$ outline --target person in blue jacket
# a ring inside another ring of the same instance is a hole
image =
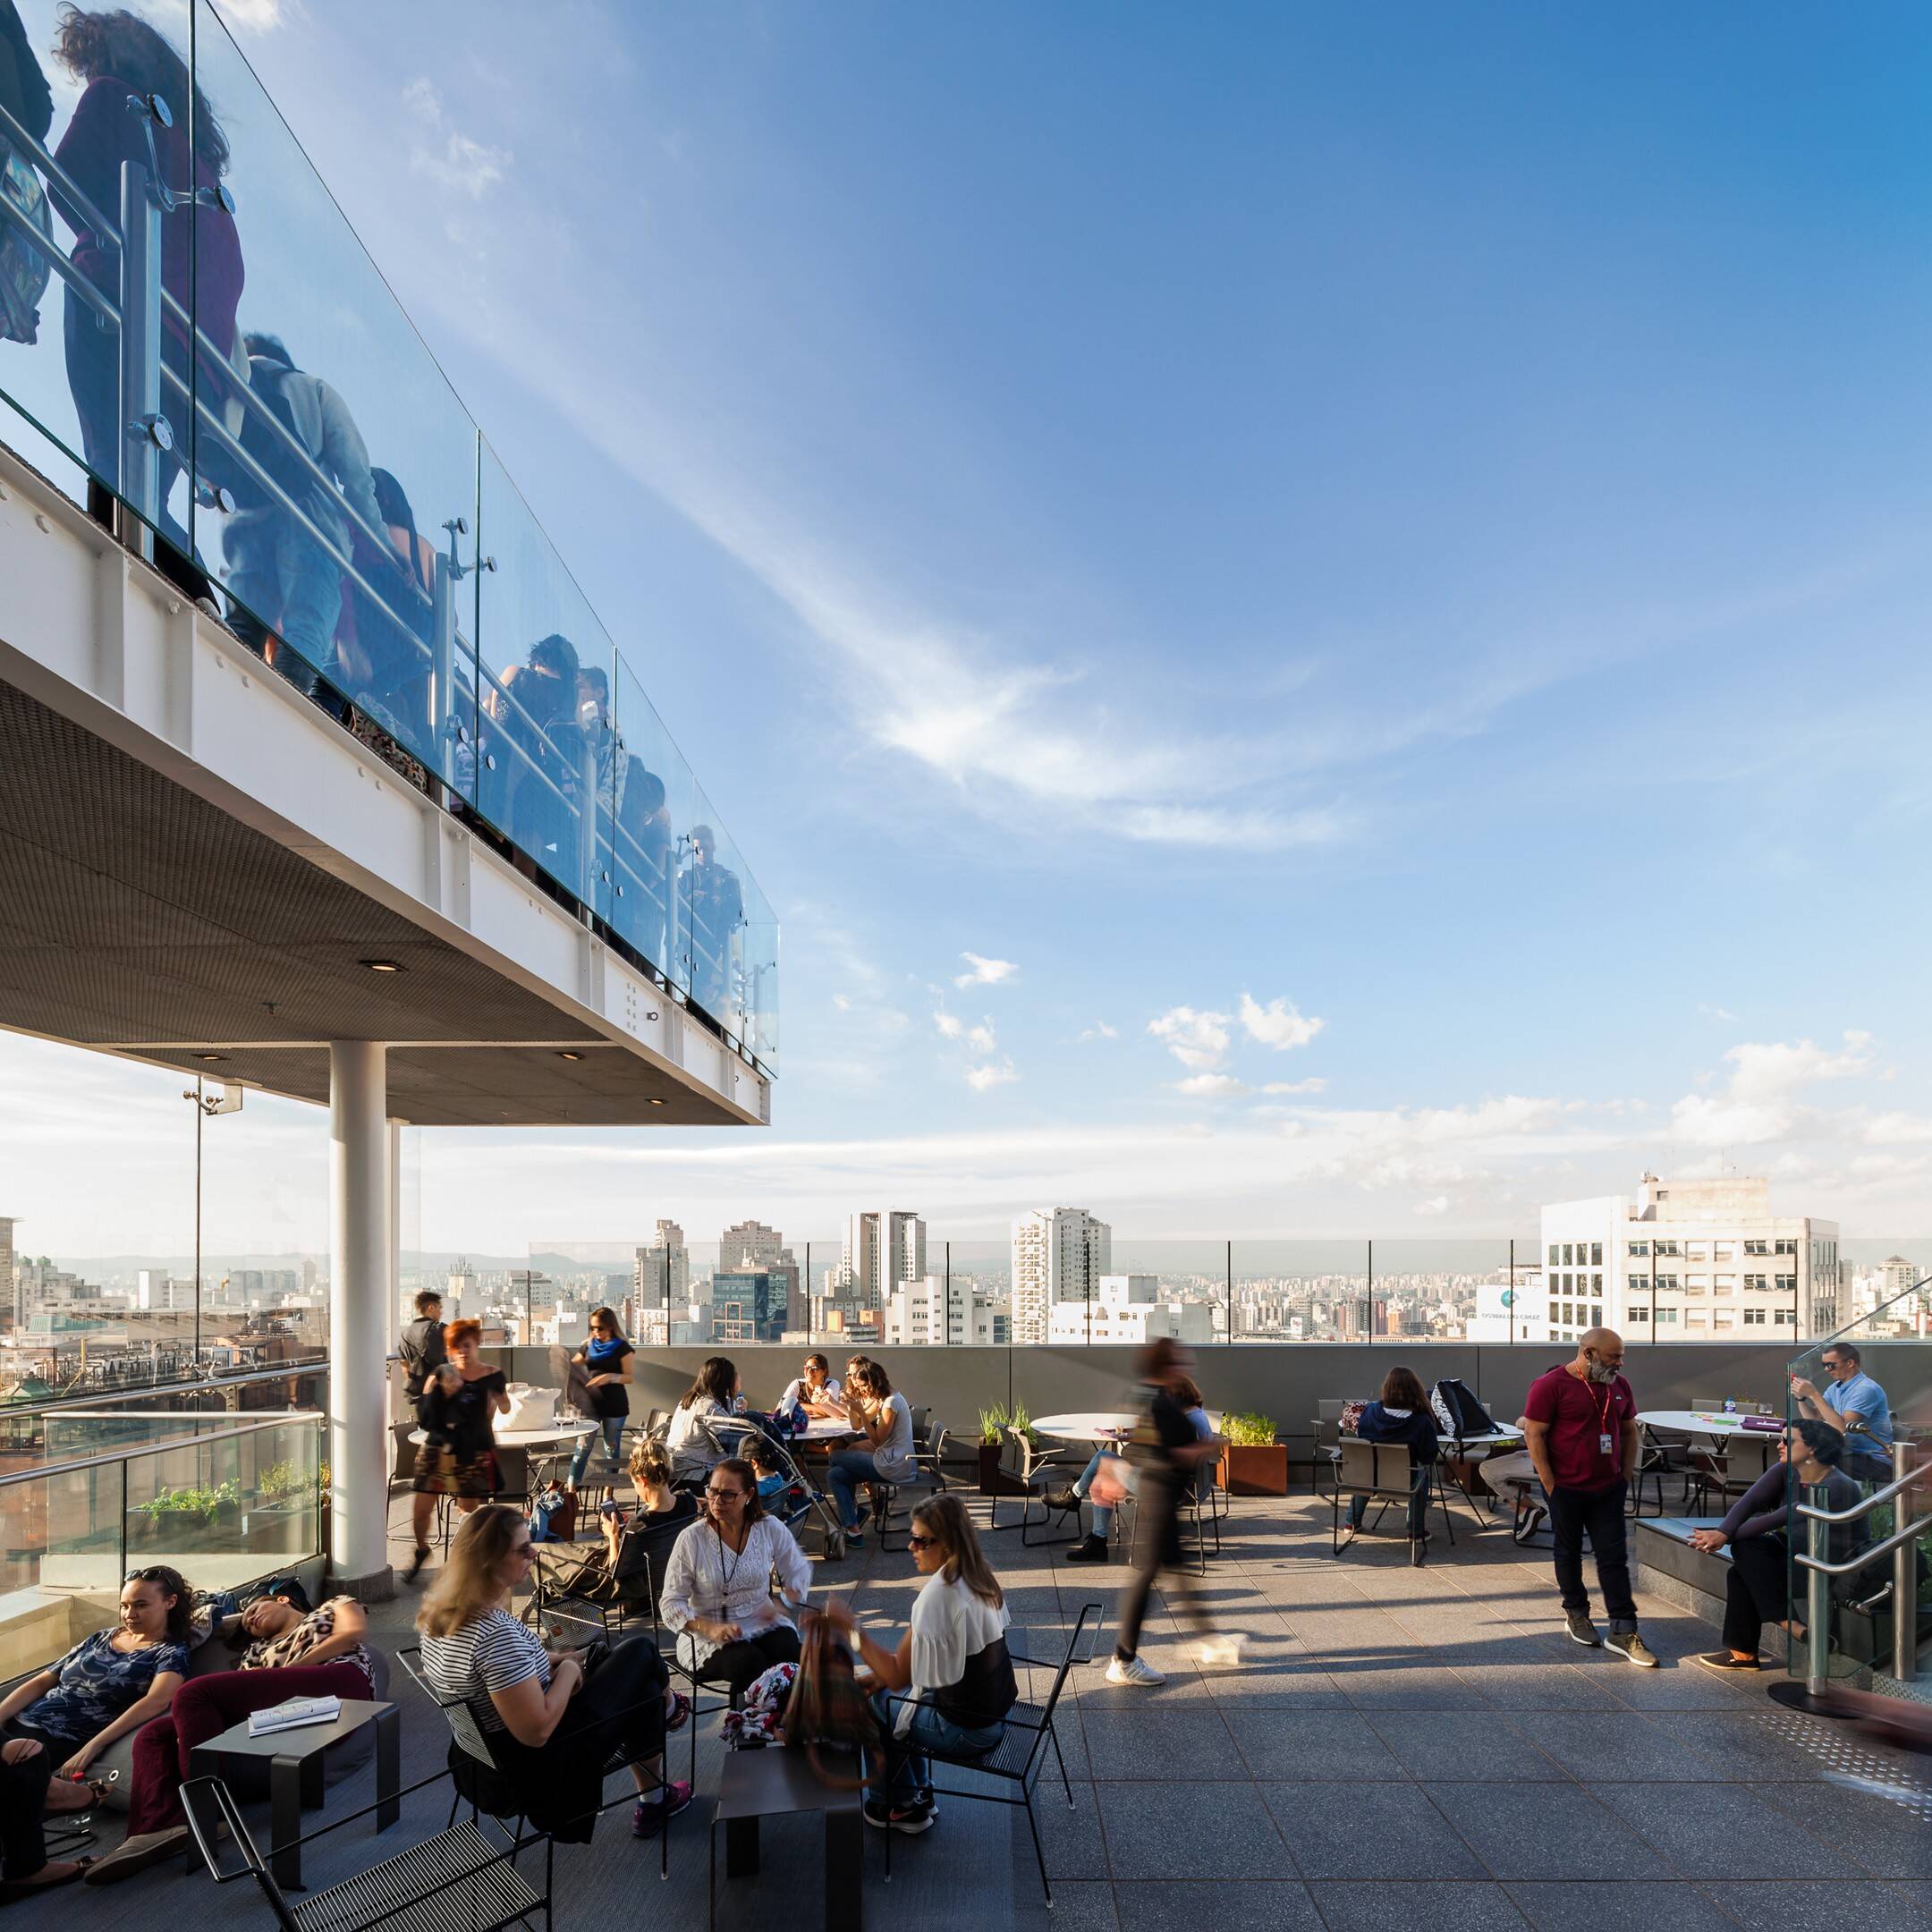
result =
[[[1386,1373],[1379,1400],[1369,1403],[1357,1421],[1357,1437],[1368,1442],[1407,1445],[1411,1460],[1411,1496],[1408,1506],[1408,1535],[1412,1542],[1429,1539],[1425,1522],[1432,1470],[1439,1449],[1436,1422],[1418,1375],[1408,1367],[1395,1366]],[[1352,1498],[1341,1546],[1345,1548],[1362,1523],[1369,1497],[1359,1494]]]

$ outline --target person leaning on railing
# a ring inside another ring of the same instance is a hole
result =
[[[589,1842],[602,1795],[603,1766],[616,1753],[624,1752],[640,1794],[632,1817],[633,1835],[653,1835],[692,1799],[689,1782],[662,1783],[664,1735],[691,1721],[691,1700],[669,1689],[668,1672],[651,1639],[641,1634],[580,1653],[550,1653],[509,1608],[512,1593],[529,1579],[533,1553],[528,1521],[508,1505],[490,1504],[466,1519],[451,1545],[448,1563],[427,1592],[418,1616],[424,1676],[441,1698],[468,1704],[509,1784],[505,1797],[538,1828],[569,1843]],[[476,1775],[473,1760],[464,1758],[458,1783]]]
[[[169,1710],[147,1723],[134,1739],[126,1837],[119,1848],[87,1869],[84,1881],[90,1885],[112,1885],[186,1849],[189,1835],[179,1789],[191,1775],[193,1751],[253,1713],[295,1698],[376,1699],[376,1670],[367,1646],[368,1615],[360,1604],[343,1595],[309,1611],[289,1592],[257,1597],[241,1612],[240,1627],[248,1640],[235,1668],[189,1679],[176,1692]]]
[[[119,1625],[89,1636],[54,1664],[21,1681],[0,1705],[0,1900],[80,1877],[91,1860],[48,1861],[43,1822],[47,1814],[87,1809],[105,1790],[85,1776],[94,1759],[118,1738],[165,1712],[187,1675],[190,1657],[192,1593],[178,1572],[157,1564],[132,1572],[121,1589]]]

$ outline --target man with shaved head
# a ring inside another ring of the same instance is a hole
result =
[[[1627,1551],[1625,1509],[1628,1473],[1639,1465],[1640,1433],[1634,1395],[1621,1371],[1624,1351],[1621,1337],[1606,1328],[1592,1328],[1580,1336],[1575,1359],[1551,1368],[1530,1385],[1523,1413],[1528,1451],[1546,1495],[1555,1546],[1554,1566],[1571,1639],[1591,1648],[1605,1643],[1591,1619],[1582,1568],[1582,1544],[1588,1534],[1611,1628],[1607,1646],[1635,1665],[1656,1668],[1658,1661],[1640,1637]]]

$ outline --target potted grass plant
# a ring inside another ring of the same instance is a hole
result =
[[[1003,1465],[1011,1428],[1026,1428],[1030,1423],[1029,1412],[1023,1404],[993,1403],[979,1411],[979,1492],[987,1496],[1024,1494],[1023,1487]]]
[[[1222,1486],[1229,1495],[1286,1496],[1288,1488],[1287,1445],[1276,1440],[1276,1426],[1272,1419],[1258,1413],[1231,1412],[1224,1417],[1221,1431],[1226,1442],[1222,1453],[1220,1476]]]

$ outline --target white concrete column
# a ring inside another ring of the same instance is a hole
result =
[[[387,1548],[387,1437],[385,1357],[391,1311],[391,1140],[386,1118],[386,1047],[380,1042],[331,1042],[331,1382],[328,1437],[332,1476],[331,1545],[335,1588],[371,1601],[387,1597],[395,1589]]]

